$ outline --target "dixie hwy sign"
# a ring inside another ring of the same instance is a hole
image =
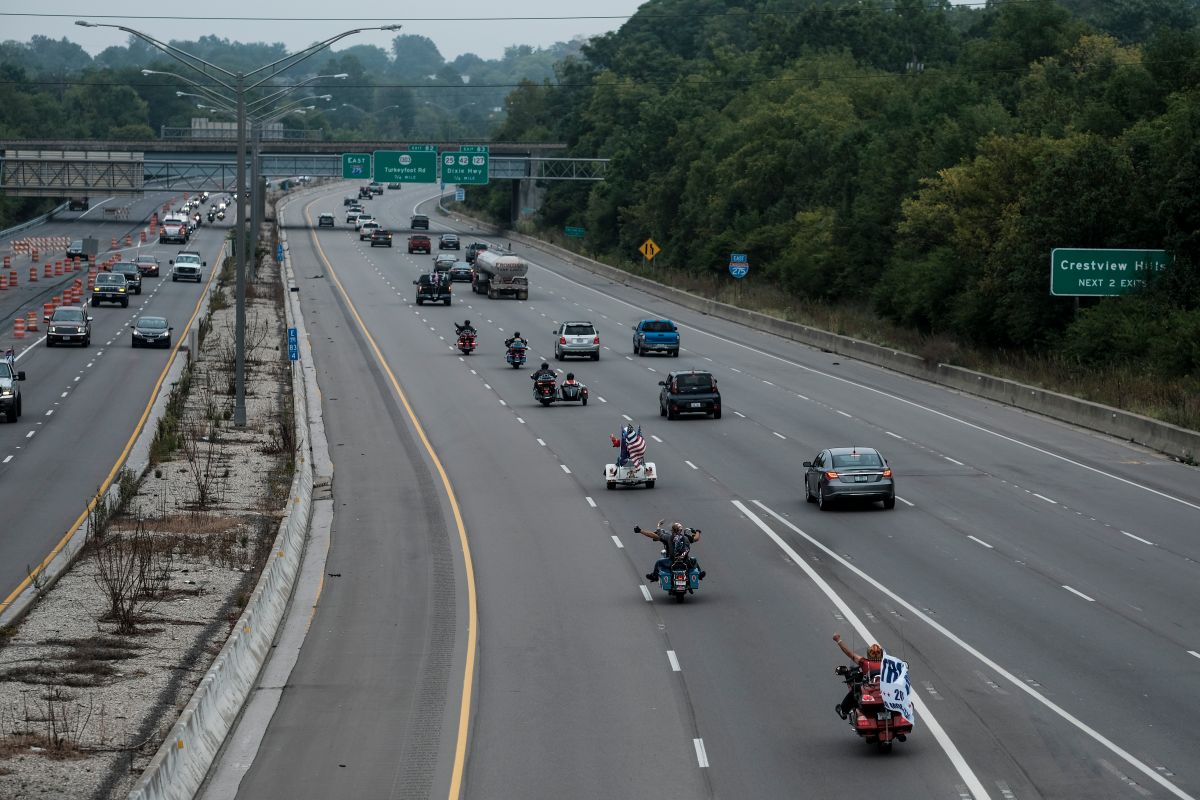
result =
[[[1172,261],[1165,250],[1130,249],[1098,249],[1054,248],[1051,255],[1051,294],[1055,296],[1112,296],[1126,294],[1145,286],[1147,277],[1152,272],[1160,272]]]

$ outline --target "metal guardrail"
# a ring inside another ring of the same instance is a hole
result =
[[[67,208],[67,203],[63,203],[45,214],[34,219],[10,228],[4,230],[0,230],[0,240],[8,238],[44,223],[56,214]]]
[[[231,141],[236,140],[237,133],[235,129],[175,127],[160,126],[160,135],[162,140],[222,140]],[[285,129],[276,130],[264,130],[259,133],[259,141],[319,141],[323,139],[323,129]]]

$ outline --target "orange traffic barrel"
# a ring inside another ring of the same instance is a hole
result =
[[[43,277],[53,277],[53,264],[48,261],[44,264]]]
[[[10,286],[15,287],[18,285],[18,272],[15,270],[9,270],[9,282]]]
[[[18,316],[14,321],[13,336],[17,339],[22,339],[25,337],[26,327],[26,323],[24,318]]]
[[[26,318],[26,329],[29,331],[39,331],[36,311],[28,311]]]
[[[147,242],[147,232],[144,228],[140,232],[140,242],[144,244]]]
[[[54,266],[54,276],[60,276],[64,274],[63,268],[63,264],[61,260],[56,260]]]
[[[8,286],[8,280],[6,275],[0,273],[0,291],[7,290]]]
[[[3,265],[5,270],[11,269],[12,264],[12,259],[11,255],[4,255],[3,258]]]
[[[36,262],[40,261],[40,256],[38,247],[33,247],[31,251],[31,260],[36,263]]]
[[[29,276],[29,280],[32,282],[36,282],[38,279],[38,271],[36,266],[30,267]]]

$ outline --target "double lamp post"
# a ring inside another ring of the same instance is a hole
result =
[[[85,27],[105,27],[120,30],[138,38],[232,94],[232,98],[209,86],[178,76],[223,110],[237,114],[236,209],[235,242],[236,264],[235,340],[235,383],[234,424],[238,427],[246,426],[245,383],[245,332],[246,214],[248,196],[245,171],[247,142],[247,122],[256,111],[263,112],[269,102],[317,79],[313,78],[251,102],[248,112],[247,94],[263,86],[280,74],[324,50],[343,38],[366,31],[398,31],[401,25],[390,25],[345,31],[298,52],[248,72],[232,72],[134,29],[125,26],[76,20],[76,24]],[[257,122],[271,115],[263,114]],[[149,75],[154,71],[144,70]]]

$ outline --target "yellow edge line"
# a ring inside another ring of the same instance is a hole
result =
[[[53,560],[65,547],[75,530],[79,528],[98,501],[107,492],[141,432],[156,400],[160,389],[185,338],[181,337],[176,341],[166,365],[161,372],[150,395],[149,400],[133,432],[101,486],[86,506],[84,512],[79,516],[46,557],[0,604],[0,612],[4,611]],[[200,311],[206,292],[198,300],[187,326],[189,331]],[[219,270],[212,270],[205,288],[209,288]]]
[[[309,213],[310,203],[303,212],[309,226],[311,240],[375,355],[378,363],[386,373],[393,388],[438,472],[453,512],[463,554],[468,590],[468,634],[457,740],[449,793],[450,800],[460,797],[469,725],[477,634],[476,591],[471,554],[461,511],[448,476],[444,468],[397,379],[337,275],[336,271],[320,245]]]

